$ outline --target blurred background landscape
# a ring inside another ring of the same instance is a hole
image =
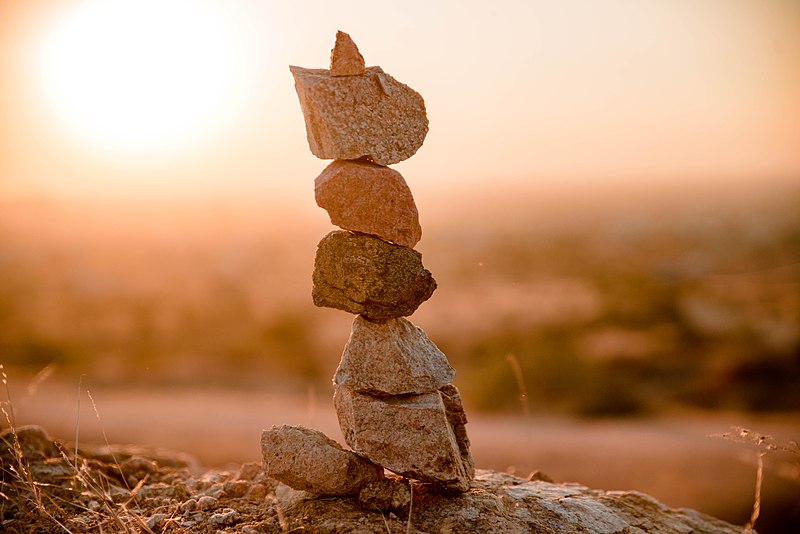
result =
[[[518,411],[520,390],[513,367],[521,367],[531,409],[589,416],[630,416],[655,414],[677,407],[765,412],[800,410],[800,212],[800,188],[775,190],[731,191],[718,198],[713,190],[679,191],[647,197],[580,192],[491,198],[425,199],[446,205],[424,219],[425,237],[418,247],[438,282],[438,291],[413,317],[451,358],[468,403],[478,410]],[[34,373],[51,364],[64,373],[87,374],[97,383],[296,389],[327,387],[349,333],[351,316],[311,305],[310,290],[316,241],[332,229],[322,209],[316,218],[292,215],[290,224],[274,215],[238,206],[113,207],[20,202],[4,204],[0,221],[0,276],[0,329],[4,364]]]
[[[464,399],[477,465],[524,475],[538,469],[557,479],[611,489],[638,489],[675,506],[690,506],[741,524],[748,520],[754,499],[756,452],[740,444],[710,437],[737,424],[771,434],[785,443],[800,439],[800,57],[800,8],[795,2],[564,2],[426,4],[391,5],[378,15],[358,1],[338,10],[324,3],[216,2],[34,2],[0,4],[0,361],[9,380],[5,400],[19,424],[40,423],[58,438],[100,442],[103,438],[188,451],[208,465],[257,460],[259,430],[272,424],[307,424],[341,439],[331,404],[331,378],[349,334],[351,315],[312,306],[310,295],[315,245],[333,226],[313,201],[313,179],[327,164],[310,155],[287,64],[325,67],[336,29],[350,32],[366,58],[424,94],[432,128],[420,153],[397,166],[414,192],[424,233],[417,249],[440,286],[411,318],[449,357]],[[789,532],[800,520],[800,461],[795,453],[767,455],[760,532]]]

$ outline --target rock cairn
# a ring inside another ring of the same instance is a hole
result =
[[[436,281],[423,265],[421,254],[413,249],[422,234],[414,198],[402,175],[387,166],[411,157],[421,146],[429,128],[424,102],[420,94],[377,67],[367,67],[355,43],[346,33],[337,32],[329,70],[290,66],[303,114],[310,150],[318,158],[335,160],[315,179],[315,202],[328,212],[332,223],[342,229],[330,233],[319,242],[314,266],[312,295],[315,305],[339,309],[356,315],[350,336],[334,376],[334,404],[344,438],[353,451],[347,451],[317,431],[296,427],[276,427],[262,434],[263,465],[268,474],[294,488],[322,494],[343,495],[356,493],[372,484],[396,483],[383,478],[383,468],[399,475],[458,491],[467,491],[475,474],[465,427],[466,419],[458,389],[450,383],[455,373],[445,356],[421,329],[406,319],[436,290]]]

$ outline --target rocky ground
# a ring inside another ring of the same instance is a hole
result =
[[[358,498],[320,497],[291,489],[266,477],[257,463],[247,463],[232,471],[202,470],[188,456],[156,450],[116,446],[75,451],[48,436],[42,428],[31,426],[3,432],[0,452],[2,475],[0,482],[0,530],[11,533],[46,532],[230,532],[254,533],[291,532],[428,532],[435,533],[482,532],[689,533],[738,533],[741,529],[689,509],[670,509],[649,496],[636,492],[606,492],[572,484],[555,484],[539,472],[525,479],[480,469],[470,490],[462,494],[441,492],[429,485],[396,480],[399,490],[393,496],[362,495]]]

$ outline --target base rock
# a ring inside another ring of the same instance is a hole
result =
[[[296,489],[323,495],[344,495],[357,494],[364,485],[383,478],[383,468],[374,464],[350,451],[346,451],[342,447],[319,431],[299,426],[284,425],[263,431],[261,441],[263,461],[263,470],[267,475]]]
[[[137,447],[137,454],[159,466],[144,480],[137,491],[157,496],[138,500],[137,508],[116,504],[110,509],[87,510],[85,496],[74,491],[74,459],[71,448],[62,446],[65,458],[49,437],[42,443],[43,429],[34,432],[4,432],[0,437],[0,456],[7,466],[17,465],[15,441],[19,440],[23,460],[40,491],[43,513],[32,513],[33,492],[10,469],[0,481],[0,490],[4,495],[3,529],[7,532],[63,532],[65,526],[74,532],[95,532],[140,531],[143,519],[155,522],[156,516],[168,509],[171,527],[165,530],[197,534],[217,531],[211,518],[236,510],[236,532],[265,532],[366,533],[407,532],[409,504],[400,493],[393,495],[394,482],[365,486],[364,504],[354,497],[320,497],[279,485],[251,463],[237,471],[201,470],[193,460],[191,470],[184,462],[187,455],[180,453],[170,459],[166,451]],[[633,534],[713,533],[724,534],[740,533],[742,528],[689,509],[671,509],[645,494],[634,492],[593,490],[579,485],[532,481],[490,471],[478,471],[470,490],[461,494],[443,494],[426,485],[413,482],[413,505],[410,511],[410,532],[443,533],[477,532],[486,533],[565,533],[606,534],[618,531]],[[110,484],[106,489],[118,504],[132,501],[131,491],[117,477],[117,460],[129,458],[128,448],[112,444],[113,457],[104,446],[96,453],[86,449],[81,452],[82,476],[90,480],[105,480]],[[246,493],[222,491],[230,483],[247,486]],[[396,509],[395,514],[367,509],[376,504]],[[109,493],[97,494],[101,502]],[[162,491],[166,484],[172,491]]]
[[[348,445],[357,453],[397,474],[425,482],[430,482],[455,491],[464,491],[468,489],[474,472],[471,459],[465,463],[464,452],[469,458],[469,452],[460,447],[458,439],[449,423],[442,394],[438,391],[423,394],[380,397],[358,393],[341,386],[335,386],[334,403],[342,432]]]
[[[410,522],[411,528],[407,531],[408,511],[397,519],[365,510],[353,499],[319,499],[300,496],[284,509],[287,516],[302,519],[290,523],[290,528],[304,528],[308,531],[323,533],[355,532],[364,533],[401,532],[453,534],[471,532],[494,534],[518,533],[523,534],[617,534],[740,534],[741,528],[690,509],[672,509],[649,496],[635,491],[609,491],[595,490],[576,484],[556,484],[539,481],[530,482],[510,475],[479,469],[470,491],[457,495],[442,493],[427,485],[414,483]]]

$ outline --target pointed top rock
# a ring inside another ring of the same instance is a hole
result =
[[[331,52],[330,73],[331,76],[344,76],[361,75],[366,72],[365,63],[364,59],[351,37],[346,33],[341,31],[337,31],[335,45]]]

